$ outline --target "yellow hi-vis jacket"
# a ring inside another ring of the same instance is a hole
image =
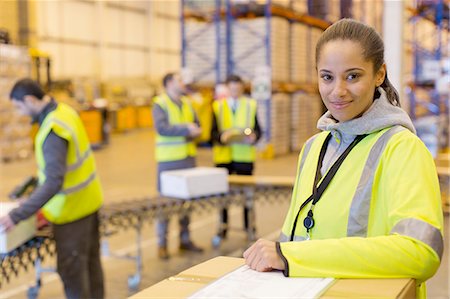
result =
[[[155,153],[157,162],[168,162],[182,160],[189,157],[196,157],[196,147],[194,142],[188,140],[186,136],[164,136],[157,133],[156,140],[156,149]],[[179,125],[191,123],[194,123],[195,119],[193,109],[187,98],[183,97],[181,99],[182,104],[181,109],[171,100],[167,94],[163,94],[154,98],[154,103],[159,105],[168,115],[168,120],[170,125]]]
[[[348,155],[314,209],[314,226],[310,231],[310,240],[305,241],[306,231],[303,222],[311,206],[310,202],[300,213],[294,235],[294,242],[289,242],[294,220],[300,206],[311,194],[320,150],[328,132],[319,133],[310,139],[304,146],[299,157],[299,166],[291,203],[281,234],[277,249],[286,266],[284,274],[291,277],[379,278],[416,278],[418,298],[426,298],[425,281],[437,271],[443,251],[443,218],[438,180],[433,158],[422,142],[413,133],[399,126],[394,126],[371,134],[361,141]]]
[[[66,162],[67,167],[63,183],[62,190],[58,193],[45,204],[42,209],[44,216],[51,222],[57,224],[63,224],[75,221],[91,214],[98,210],[102,204],[103,200],[103,196],[101,186],[96,171],[95,161],[93,156],[88,138],[83,125],[76,111],[63,103],[59,103],[56,109],[48,114],[41,125],[35,139],[35,154],[38,167],[38,175],[39,183],[43,184],[46,179],[45,171],[46,163],[44,159],[43,149],[43,145],[46,138],[51,131],[68,142],[68,149]]]
[[[255,125],[256,109],[256,100],[245,97],[242,97],[237,100],[237,107],[234,115],[226,100],[221,100],[213,102],[213,108],[219,132],[223,132],[230,129],[236,129],[243,130],[247,128],[254,129]],[[215,164],[227,164],[233,162],[243,162],[250,163],[255,161],[256,157],[256,153],[255,146],[253,145],[242,143],[234,143],[230,145],[213,144],[213,160]]]

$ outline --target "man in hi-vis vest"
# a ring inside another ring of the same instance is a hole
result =
[[[252,175],[256,156],[255,143],[261,138],[261,130],[257,118],[257,109],[256,100],[249,98],[244,95],[244,85],[242,79],[236,75],[230,75],[226,80],[229,96],[225,99],[219,99],[213,102],[213,121],[211,135],[213,146],[213,159],[216,166],[226,168],[230,174],[247,175]],[[224,208],[221,215],[221,228],[219,229],[218,236],[226,239],[228,220],[228,210]],[[249,207],[244,206],[244,227],[254,239],[255,231],[250,222],[249,215]]]
[[[152,113],[156,130],[156,146],[155,153],[157,164],[157,188],[160,192],[160,174],[164,171],[182,169],[195,167],[196,145],[192,140],[201,134],[201,130],[199,122],[189,101],[183,94],[185,91],[185,87],[180,75],[176,73],[169,73],[163,77],[163,84],[165,92],[156,97],[153,102]],[[189,224],[189,215],[180,215],[179,221],[180,229],[180,242],[179,249],[188,251],[199,252],[204,250],[195,245],[190,239]],[[168,223],[169,218],[159,218],[156,225],[158,237],[158,256],[162,259],[168,259],[169,257],[167,246]]]
[[[57,255],[57,270],[63,282],[66,298],[104,298],[103,274],[100,260],[99,245],[99,222],[98,211],[103,201],[103,195],[95,164],[94,158],[84,126],[76,111],[65,104],[57,102],[52,98],[44,93],[39,84],[30,79],[22,79],[13,86],[10,95],[10,99],[20,113],[31,116],[34,122],[39,124],[39,130],[35,138],[35,156],[38,168],[38,187],[27,199],[23,199],[21,205],[0,219],[0,225],[8,230],[41,209],[46,219],[52,223]]]

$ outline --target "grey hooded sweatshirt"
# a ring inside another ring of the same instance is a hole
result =
[[[416,132],[411,119],[405,111],[399,107],[393,105],[387,100],[386,93],[380,86],[378,90],[380,94],[379,98],[375,99],[370,108],[361,116],[341,123],[334,119],[328,110],[318,121],[317,128],[323,131],[330,131],[333,137],[330,140],[324,159],[321,171],[322,177],[326,172],[351,143],[357,135],[368,134],[396,125],[401,125],[415,134]]]

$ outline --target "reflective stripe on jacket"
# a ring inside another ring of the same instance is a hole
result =
[[[156,140],[156,149],[155,153],[157,162],[168,162],[182,160],[188,157],[196,157],[196,147],[193,141],[187,141],[187,137],[183,136],[164,136],[157,133]],[[182,104],[180,109],[168,96],[167,94],[163,94],[154,98],[154,103],[159,105],[167,113],[169,125],[179,125],[191,123],[194,123],[195,119],[193,109],[189,102],[189,100],[184,97],[181,98]]]
[[[425,298],[426,292],[424,281],[431,277],[438,269],[443,251],[443,219],[438,179],[432,156],[421,141],[409,131],[398,126],[371,133],[352,150],[331,182],[314,209],[315,226],[310,231],[311,241],[304,241],[306,234],[303,222],[311,204],[307,205],[299,215],[294,241],[302,242],[282,242],[277,245],[279,252],[287,265],[285,275],[296,277],[377,278],[413,278],[417,280],[418,297]],[[280,241],[289,240],[294,220],[300,206],[311,193],[320,150],[328,132],[322,132],[309,140],[303,148],[299,158],[299,166],[290,208],[282,229]]]
[[[38,166],[38,173],[39,183],[41,184],[46,180],[46,176],[45,172],[46,164],[43,153],[43,145],[46,138],[51,131],[68,142],[67,165],[63,183],[62,190],[58,193],[45,204],[42,210],[45,217],[54,224],[62,224],[75,221],[91,214],[99,209],[103,201],[103,196],[101,186],[97,176],[95,163],[88,138],[83,125],[76,111],[63,103],[59,103],[56,109],[48,114],[42,123],[36,136],[35,143],[35,153]]]
[[[232,129],[243,130],[247,128],[253,129],[255,128],[256,106],[256,101],[253,99],[242,97],[237,100],[237,107],[234,114],[225,100],[218,100],[213,103],[213,109],[217,122],[218,131],[222,133],[227,130]],[[256,153],[255,146],[253,145],[242,143],[234,143],[230,145],[213,144],[213,159],[215,164],[227,164],[233,162],[245,162],[250,163],[255,161],[256,157]]]

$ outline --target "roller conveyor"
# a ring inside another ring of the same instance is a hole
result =
[[[136,290],[140,282],[142,266],[141,231],[144,224],[150,223],[160,217],[171,217],[191,213],[207,213],[215,210],[218,216],[221,208],[233,205],[241,206],[245,205],[251,209],[254,216],[254,202],[261,202],[270,204],[284,200],[289,200],[293,184],[293,177],[262,177],[229,175],[230,190],[228,193],[205,197],[195,198],[188,200],[184,200],[159,196],[133,199],[107,205],[100,209],[100,228],[102,237],[102,254],[122,258],[130,259],[136,263],[136,272],[128,278],[128,286],[130,290]],[[34,266],[36,271],[36,285],[30,288],[28,292],[28,298],[36,298],[41,284],[41,273],[46,272],[51,272],[55,270],[42,268],[40,263],[48,256],[54,256],[55,248],[51,233],[50,226],[43,230],[39,231],[38,235],[24,244],[10,252],[1,255],[0,288],[14,277],[18,276],[22,270],[26,271]],[[137,251],[135,256],[115,256],[108,251],[107,237],[128,229],[135,229]],[[254,230],[247,231],[249,241],[255,236],[250,235]],[[250,228],[254,227],[254,217],[251,216]],[[218,245],[217,240],[213,241],[213,245]]]

